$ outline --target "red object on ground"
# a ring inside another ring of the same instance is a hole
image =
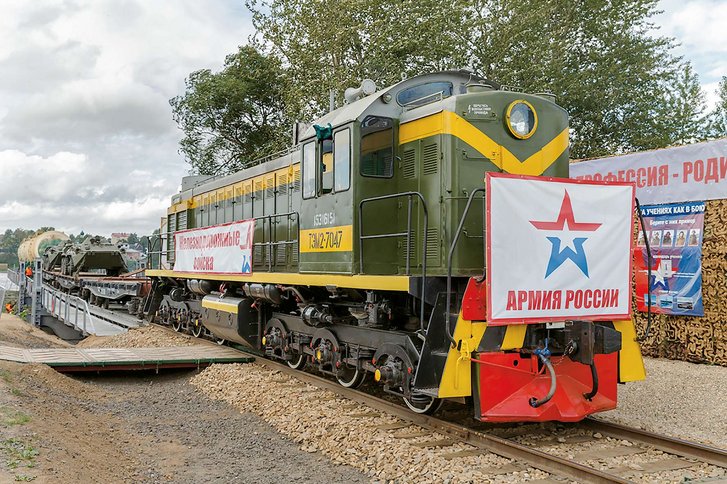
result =
[[[475,417],[483,421],[495,422],[536,421],[579,421],[593,413],[616,408],[617,398],[618,354],[596,355],[595,360],[599,382],[598,392],[591,401],[585,400],[584,395],[592,390],[592,380],[590,366],[572,361],[567,357],[552,357],[551,361],[554,367],[556,376],[556,392],[550,401],[537,408],[532,407],[529,402],[531,398],[541,399],[547,394],[550,387],[550,376],[547,369],[541,367],[538,373],[538,360],[536,356],[521,357],[519,353],[479,353],[473,358],[476,374]]]
[[[487,318],[486,314],[487,310],[486,297],[487,289],[485,280],[478,283],[476,279],[472,277],[469,280],[462,299],[462,319],[469,321],[485,321]]]

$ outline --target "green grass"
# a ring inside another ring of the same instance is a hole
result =
[[[33,461],[39,452],[33,447],[29,445],[17,438],[10,438],[3,441],[1,445],[4,451],[13,459],[21,461]]]
[[[0,423],[4,426],[8,426],[23,425],[27,423],[31,420],[31,417],[23,412],[17,411],[5,406],[0,406]]]
[[[5,467],[12,470],[22,467],[31,468],[36,466],[35,459],[39,453],[37,449],[17,438],[10,438],[0,442],[0,448],[6,455]],[[16,481],[31,481],[36,477],[23,474],[18,474],[14,477]]]
[[[8,370],[0,369],[0,377],[6,384],[10,385],[13,383],[13,379],[12,375]],[[22,396],[25,394],[19,389],[11,386],[11,393],[16,396]]]
[[[0,370],[0,378],[7,383],[11,383],[12,382],[12,378],[10,372],[6,370]]]
[[[32,419],[27,415],[20,412],[16,412],[15,414],[6,418],[5,421],[6,424],[11,426],[16,425],[23,425],[27,423]]]

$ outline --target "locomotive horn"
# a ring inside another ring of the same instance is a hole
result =
[[[377,90],[376,85],[373,80],[369,79],[364,79],[361,84],[359,88],[347,88],[344,93],[344,98],[347,103],[352,103],[364,97],[374,93]]]

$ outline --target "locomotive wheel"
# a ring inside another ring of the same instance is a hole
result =
[[[156,315],[160,318],[160,322],[165,325],[170,325],[172,321],[171,320],[171,308],[167,300],[163,300],[160,305],[159,309],[157,311]]]
[[[340,385],[346,388],[359,388],[365,379],[366,372],[358,367],[353,368],[344,366],[337,371],[336,379]]]
[[[195,337],[200,337],[203,331],[203,326],[201,323],[200,325],[198,321],[196,323],[190,322],[191,330],[192,335]]]
[[[286,361],[286,362],[290,368],[298,370],[303,368],[306,364],[306,357],[304,353],[299,353],[295,352],[297,353],[293,353],[292,359]]]
[[[182,322],[179,316],[179,313],[175,314],[177,315],[170,317],[171,321],[172,329],[177,332],[181,332],[182,330]]]
[[[412,411],[418,414],[425,414],[429,415],[434,413],[441,408],[443,401],[442,399],[432,397],[428,396],[418,395],[415,401],[413,401],[404,397],[403,399],[408,408]]]

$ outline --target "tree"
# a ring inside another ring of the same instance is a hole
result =
[[[717,104],[709,115],[709,138],[721,138],[727,136],[727,76],[723,76],[716,91],[718,98]]]
[[[278,151],[287,145],[288,124],[286,120],[283,99],[285,82],[284,73],[277,57],[261,53],[253,46],[242,46],[235,54],[227,56],[223,69],[215,74],[207,69],[194,72],[186,79],[186,93],[170,100],[174,119],[185,135],[180,143],[180,150],[192,167],[194,172],[204,175],[226,174],[248,166],[254,160]]]
[[[486,76],[529,92],[551,92],[571,116],[571,157],[582,158],[667,146],[674,137],[658,115],[667,110],[667,101],[679,70],[678,59],[669,52],[674,44],[671,39],[654,35],[651,19],[656,13],[656,0],[625,0],[617,2],[586,0],[483,0],[472,2],[464,17],[460,40],[472,54],[471,65]]]
[[[75,243],[79,243],[84,241],[88,236],[89,235],[85,234],[83,230],[81,230],[78,235],[70,234],[69,233],[69,238],[71,242]]]
[[[247,0],[246,4],[253,14],[253,23],[259,33],[258,44],[269,48],[284,61],[289,81],[286,100],[290,115],[294,119],[311,120],[328,109],[330,89],[335,91],[340,105],[342,92],[348,87],[359,86],[363,78],[372,78],[380,88],[395,83],[406,77],[430,71],[458,68],[464,65],[465,53],[455,43],[454,32],[459,22],[450,6],[431,0],[403,0],[394,2],[383,0],[340,0],[333,9],[331,3],[323,0]]]
[[[680,81],[692,100],[699,98],[692,90],[694,77],[686,78],[679,59],[671,54],[674,40],[653,34],[657,0],[622,0],[615,2],[592,0],[457,0],[444,4],[430,0],[342,0],[336,7],[346,15],[332,14],[330,4],[321,0],[246,0],[262,42],[284,61],[292,85],[287,101],[292,111],[306,120],[326,110],[329,88],[340,92],[346,87],[358,84],[363,77],[370,77],[382,86],[398,81],[402,74],[408,76],[434,70],[467,66],[477,73],[498,82],[530,92],[551,92],[571,116],[572,156],[582,158],[661,147],[689,137],[701,114],[682,103],[679,123],[664,119],[677,104]]]
[[[53,227],[42,227],[36,230],[17,228],[15,230],[7,229],[0,237],[0,263],[7,263],[14,266],[18,264],[17,252],[20,245],[25,239],[39,233],[55,230]]]
[[[663,113],[661,118],[670,125],[668,131],[671,135],[670,144],[682,145],[704,140],[708,137],[708,118],[705,114],[706,106],[705,96],[700,85],[698,75],[694,73],[690,64],[684,63],[680,67],[673,84],[673,89],[670,91],[666,106],[667,110]]]

